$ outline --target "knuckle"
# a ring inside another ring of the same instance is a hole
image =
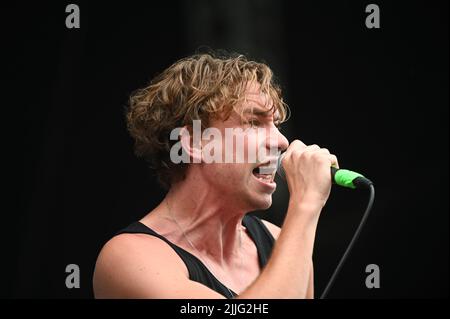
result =
[[[293,149],[290,155],[293,156],[297,156],[301,154],[302,152],[298,149]]]
[[[302,153],[301,153],[300,157],[304,159],[310,159],[313,153],[306,151]]]
[[[329,166],[330,164],[330,160],[327,158],[319,158],[318,160],[317,158],[317,163],[322,166]]]
[[[294,147],[299,147],[303,145],[303,144],[300,140],[296,139],[295,140],[291,142],[291,145]]]

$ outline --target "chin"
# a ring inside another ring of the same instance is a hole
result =
[[[252,210],[265,210],[271,207],[272,203],[272,195],[265,195],[263,196],[259,195],[257,196],[253,196],[251,200],[251,204]]]

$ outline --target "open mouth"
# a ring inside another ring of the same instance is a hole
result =
[[[273,183],[274,181],[276,170],[276,166],[270,166],[263,164],[253,169],[252,174],[259,180],[266,183]]]

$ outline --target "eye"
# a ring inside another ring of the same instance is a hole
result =
[[[259,120],[255,119],[251,119],[247,122],[249,123],[251,127],[258,127],[262,124],[261,123]]]

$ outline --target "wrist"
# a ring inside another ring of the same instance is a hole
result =
[[[291,198],[289,201],[288,212],[291,211],[291,215],[294,215],[303,220],[307,224],[313,225],[317,225],[321,210],[323,206],[321,201],[309,199],[303,198],[305,199],[295,199]]]
[[[292,184],[289,188],[290,200],[297,200],[302,202],[306,205],[312,205],[310,206],[319,205],[321,209],[325,205],[329,195],[328,191],[328,195],[322,192],[317,190],[313,187],[292,187]]]
[[[320,210],[324,207],[326,203],[326,199],[322,198],[324,197],[319,194],[310,192],[307,192],[302,195],[298,196],[290,196],[289,203],[290,204],[294,205],[310,210]]]

